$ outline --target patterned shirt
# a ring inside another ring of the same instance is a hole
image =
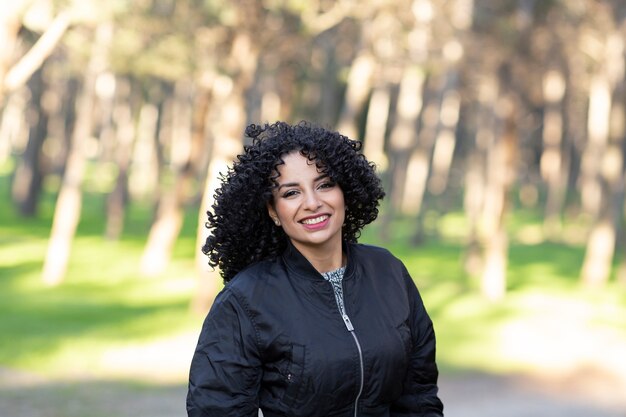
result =
[[[345,266],[332,271],[321,273],[325,280],[329,281],[332,285],[334,292],[335,298],[339,309],[342,316],[346,315],[344,304],[342,281],[346,268]]]

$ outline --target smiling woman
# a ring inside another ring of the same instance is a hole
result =
[[[208,217],[207,225],[211,233],[202,249],[208,255],[210,266],[219,267],[226,284],[205,320],[191,365],[187,406],[188,416],[256,416],[260,408],[265,416],[409,416],[442,417],[442,404],[438,397],[434,330],[417,289],[402,262],[384,249],[356,243],[362,228],[377,218],[379,202],[384,194],[374,168],[359,151],[361,144],[338,133],[303,123],[294,126],[278,122],[264,127],[250,125],[245,133],[253,139],[225,176]]]
[[[296,190],[283,190],[291,181],[281,177],[281,170],[285,168],[285,160],[291,154],[299,154],[316,167],[315,176],[324,175],[341,189],[344,198],[345,218],[341,229],[342,239],[355,244],[363,227],[375,220],[378,214],[378,205],[384,194],[373,166],[360,152],[361,144],[338,133],[304,123],[294,125],[278,122],[272,125],[261,126],[249,125],[245,132],[254,142],[246,148],[226,174],[222,185],[217,189],[215,202],[208,214],[207,227],[212,231],[202,250],[209,258],[209,264],[220,269],[222,276],[226,282],[247,266],[262,260],[279,257],[287,247],[290,238],[281,227],[276,227],[275,222],[268,214],[268,205],[272,206],[278,201],[275,194],[278,190],[292,193]]]
[[[339,268],[343,265],[341,231],[345,217],[345,209],[343,193],[340,187],[326,174],[319,169],[316,164],[295,150],[283,157],[284,164],[277,168],[277,186],[272,190],[273,200],[267,204],[269,213],[277,225],[281,227],[291,242],[312,264],[318,271],[325,272]]]

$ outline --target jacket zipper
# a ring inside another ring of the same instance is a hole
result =
[[[360,383],[359,390],[357,396],[355,400],[354,411],[354,417],[358,416],[357,412],[358,408],[358,402],[362,393],[364,385],[364,369],[362,349],[353,327],[349,318],[346,314],[343,314],[342,317],[346,327],[352,336],[354,340],[359,354],[360,376]]]
[[[354,417],[358,417],[358,402],[362,394],[364,386],[364,368],[363,355],[361,346],[350,319],[346,313],[342,312],[338,301],[336,300],[338,309],[341,315],[345,325],[347,329],[353,338],[358,351],[359,356],[360,374],[360,381],[359,390],[354,403]],[[345,307],[345,297],[344,299],[344,309]]]

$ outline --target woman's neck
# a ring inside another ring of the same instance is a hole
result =
[[[295,242],[292,242],[296,248],[311,264],[319,273],[323,273],[336,270],[345,265],[345,257],[343,253],[341,241],[338,244],[328,245],[318,247],[302,246]]]

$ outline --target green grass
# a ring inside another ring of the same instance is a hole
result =
[[[62,285],[54,287],[43,286],[40,276],[51,223],[54,198],[48,193],[42,202],[40,215],[32,220],[19,217],[9,203],[8,176],[0,176],[0,231],[0,332],[3,341],[0,345],[0,366],[48,373],[58,375],[92,368],[107,350],[175,336],[182,333],[198,331],[202,318],[190,312],[189,303],[195,288],[194,265],[196,212],[189,210],[168,271],[155,278],[142,278],[137,269],[150,224],[151,210],[148,205],[133,205],[129,211],[124,235],[119,241],[111,242],[102,238],[104,230],[104,196],[96,192],[87,193],[66,279]],[[398,220],[393,225],[393,241],[380,243],[376,224],[366,230],[361,241],[385,246],[404,261],[419,287],[437,329],[439,365],[444,372],[473,369],[497,372],[524,369],[528,363],[507,353],[502,344],[515,342],[502,337],[524,323],[541,323],[543,317],[554,313],[549,306],[582,306],[584,326],[626,335],[626,291],[613,281],[604,289],[589,291],[579,286],[579,272],[585,249],[580,246],[544,242],[524,243],[514,237],[521,230],[536,227],[541,218],[534,213],[520,212],[511,217],[511,241],[509,251],[507,296],[502,301],[488,302],[480,295],[478,279],[465,274],[463,267],[465,224],[462,214],[454,213],[435,219],[430,224],[429,233],[437,232],[418,247],[409,244],[414,227],[410,220]]]
[[[189,303],[194,287],[193,249],[195,245],[195,228],[191,213],[186,220],[180,238],[175,247],[172,262],[164,274],[154,278],[141,277],[138,266],[150,223],[150,210],[144,206],[133,206],[129,212],[124,236],[118,241],[108,241],[103,238],[104,226],[104,197],[98,194],[87,194],[84,199],[83,214],[72,248],[72,253],[65,281],[57,287],[48,287],[41,282],[41,274],[52,219],[53,197],[47,194],[41,206],[40,216],[30,219],[20,218],[5,196],[0,203],[0,330],[3,341],[0,345],[0,366],[55,373],[89,369],[107,349],[116,346],[143,342],[198,329],[201,319],[190,312]],[[8,196],[8,180],[5,176],[0,182],[2,195]]]

